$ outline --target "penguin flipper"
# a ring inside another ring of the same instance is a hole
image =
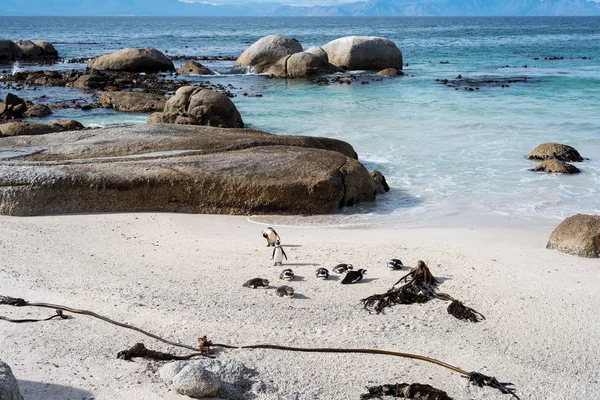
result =
[[[281,248],[283,256],[285,257],[286,261],[288,260],[287,256],[284,250],[282,249],[284,248]]]
[[[276,248],[273,249],[272,258],[271,258],[273,261],[275,253],[276,252]]]

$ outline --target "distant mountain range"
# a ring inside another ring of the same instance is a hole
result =
[[[0,16],[179,16],[596,16],[600,15],[600,3],[583,0],[372,0],[333,6],[291,6],[278,3],[245,3],[222,5],[182,2],[178,0],[2,0],[0,6]]]

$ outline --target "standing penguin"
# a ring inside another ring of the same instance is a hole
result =
[[[280,238],[276,231],[271,227],[268,227],[262,231],[262,235],[267,241],[267,247],[274,246],[275,246],[276,241],[280,240]]]
[[[273,251],[272,258],[275,262],[274,266],[279,266],[283,265],[282,263],[284,256],[287,262],[287,256],[281,245],[279,240],[276,240],[275,245],[275,247]]]
[[[341,283],[344,284],[353,284],[358,282],[362,280],[367,271],[364,269],[360,269],[356,271],[348,271],[348,272],[344,278]]]

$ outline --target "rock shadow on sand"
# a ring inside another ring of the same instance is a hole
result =
[[[68,386],[34,381],[22,380],[18,380],[18,384],[21,392],[25,400],[33,400],[37,399],[52,400],[58,400],[73,399],[82,400],[95,399],[96,395],[93,393],[83,389]]]

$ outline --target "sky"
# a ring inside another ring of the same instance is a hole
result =
[[[179,0],[179,1],[191,3],[196,2],[206,3],[214,5],[228,4],[251,3],[278,3],[301,6],[323,5],[327,6],[338,5],[346,3],[352,3],[367,0]]]

